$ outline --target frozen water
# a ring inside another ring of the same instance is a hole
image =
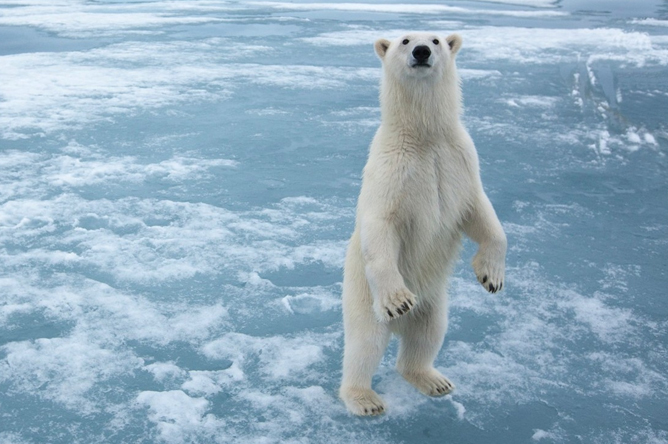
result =
[[[668,443],[668,157],[668,7],[665,1],[505,0],[404,3],[350,2],[0,0],[0,443],[190,442],[205,443],[533,443]],[[457,391],[443,399],[426,399],[393,372],[396,343],[389,348],[373,384],[389,403],[386,416],[370,420],[350,417],[336,397],[342,349],[340,302],[341,269],[368,145],[379,121],[377,88],[380,72],[372,41],[413,29],[462,33],[465,42],[458,60],[463,79],[466,123],[479,150],[483,180],[509,237],[507,288],[490,296],[476,282],[468,264],[476,246],[467,242],[451,286],[451,326],[436,365],[457,384]]]

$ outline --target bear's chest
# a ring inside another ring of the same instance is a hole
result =
[[[471,179],[471,166],[464,153],[452,150],[434,150],[433,154],[426,156],[415,163],[412,173],[406,183],[405,192],[402,201],[404,219],[407,229],[406,234],[428,240],[436,235],[451,234],[458,229],[470,205],[474,192],[474,185]]]

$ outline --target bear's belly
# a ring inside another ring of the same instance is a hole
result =
[[[461,222],[466,212],[469,193],[458,187],[457,193],[450,192],[455,188],[435,185],[428,188],[423,187],[414,193],[408,193],[399,229],[401,242],[399,262],[399,269],[409,289],[416,292],[430,291],[434,286],[439,287],[445,284],[445,280],[458,256],[461,243]]]

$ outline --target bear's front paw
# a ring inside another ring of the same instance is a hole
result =
[[[503,258],[495,260],[482,252],[480,250],[475,256],[473,260],[473,268],[477,278],[480,283],[488,292],[493,293],[500,291],[503,287],[505,268],[505,262]]]
[[[403,288],[387,293],[378,298],[378,299],[374,305],[374,309],[379,320],[386,322],[399,317],[409,312],[414,307],[416,300],[415,295],[406,288]]]
[[[491,293],[495,293],[501,290],[503,286],[503,279],[490,279],[487,274],[482,275],[484,276],[477,275],[478,280],[487,291]]]

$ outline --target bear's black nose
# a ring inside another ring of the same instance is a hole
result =
[[[431,53],[431,52],[428,46],[424,45],[420,45],[415,47],[412,53],[413,57],[415,58],[417,62],[424,62],[430,57]]]

